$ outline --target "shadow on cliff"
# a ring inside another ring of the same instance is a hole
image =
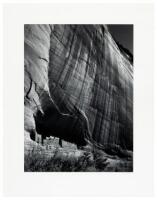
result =
[[[36,126],[36,130],[38,134],[42,135],[43,140],[47,137],[51,136],[58,137],[72,143],[78,144],[76,145],[80,146],[84,146],[88,143],[87,142],[85,135],[87,132],[86,124],[81,118],[78,113],[68,114],[62,113],[56,106],[53,102],[50,103],[44,111],[43,114],[39,109],[34,116]]]
[[[104,144],[104,146],[99,146],[90,136],[89,130],[88,123],[84,118],[78,109],[79,108],[73,107],[77,110],[72,114],[65,114],[58,110],[55,104],[51,103],[43,113],[39,110],[38,110],[34,116],[36,126],[36,130],[38,134],[42,135],[43,140],[44,138],[52,136],[57,137],[69,142],[74,143],[79,147],[83,146],[82,147],[92,143],[92,146],[96,148],[96,149],[100,149],[107,153],[108,155],[117,156],[121,158],[132,158],[132,152],[122,148],[118,145],[108,144]],[[34,135],[33,137],[33,132],[31,133],[31,137],[34,141],[35,139]]]

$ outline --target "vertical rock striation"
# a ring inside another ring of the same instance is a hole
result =
[[[86,139],[90,138],[92,143],[96,144],[102,147],[108,145],[118,146],[124,149],[133,150],[133,66],[126,54],[120,50],[117,44],[113,39],[105,25],[25,25],[25,96],[24,100],[25,106],[25,130],[31,134],[33,129],[45,137],[51,135],[60,137],[77,144],[85,144]],[[89,123],[87,128],[83,121],[85,117]],[[88,130],[88,134],[83,132],[84,127]]]

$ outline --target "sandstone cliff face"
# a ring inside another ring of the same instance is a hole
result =
[[[133,149],[133,66],[124,54],[122,54],[109,32],[106,26],[102,25],[25,25],[25,50],[24,54],[25,62],[25,95],[24,99],[25,109],[25,130],[31,134],[33,129],[45,137],[50,135],[60,137],[66,140],[83,146],[90,137],[90,141],[103,147],[107,144],[120,146],[121,148],[131,150]],[[86,117],[89,123],[89,127],[85,127],[81,118],[81,112]],[[84,134],[84,127],[89,131]]]

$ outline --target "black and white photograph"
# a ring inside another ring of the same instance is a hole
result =
[[[155,98],[154,93],[156,80],[155,75],[155,53],[154,48],[155,38],[154,7],[153,3],[120,1],[99,3],[99,0],[91,3],[85,1],[76,3],[54,3],[41,1],[39,2],[7,4],[3,6],[3,37],[1,41],[3,52],[2,64],[3,68],[0,79],[3,84],[3,102],[2,106],[3,116],[3,134],[0,141],[2,166],[1,174],[4,197],[44,198],[81,199],[124,198],[155,197],[155,167],[156,163],[155,126]]]
[[[134,136],[133,125],[133,84],[134,69],[133,62],[134,58],[133,51],[133,36],[134,28],[133,24],[25,24],[24,27],[24,172],[133,172],[133,140]]]

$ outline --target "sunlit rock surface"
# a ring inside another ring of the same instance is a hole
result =
[[[106,26],[102,25],[25,25],[24,29],[25,39],[25,49],[24,53],[25,63],[25,95],[24,99],[25,109],[25,130],[31,134],[35,134],[32,138],[36,139],[38,134],[45,138],[51,136],[59,137],[68,142],[74,143],[78,145],[85,145],[89,142],[100,147],[117,147],[121,149],[133,150],[133,68],[132,64],[124,53],[122,53],[110,34]],[[87,119],[84,123],[85,116]],[[86,122],[89,123],[87,128]]]

